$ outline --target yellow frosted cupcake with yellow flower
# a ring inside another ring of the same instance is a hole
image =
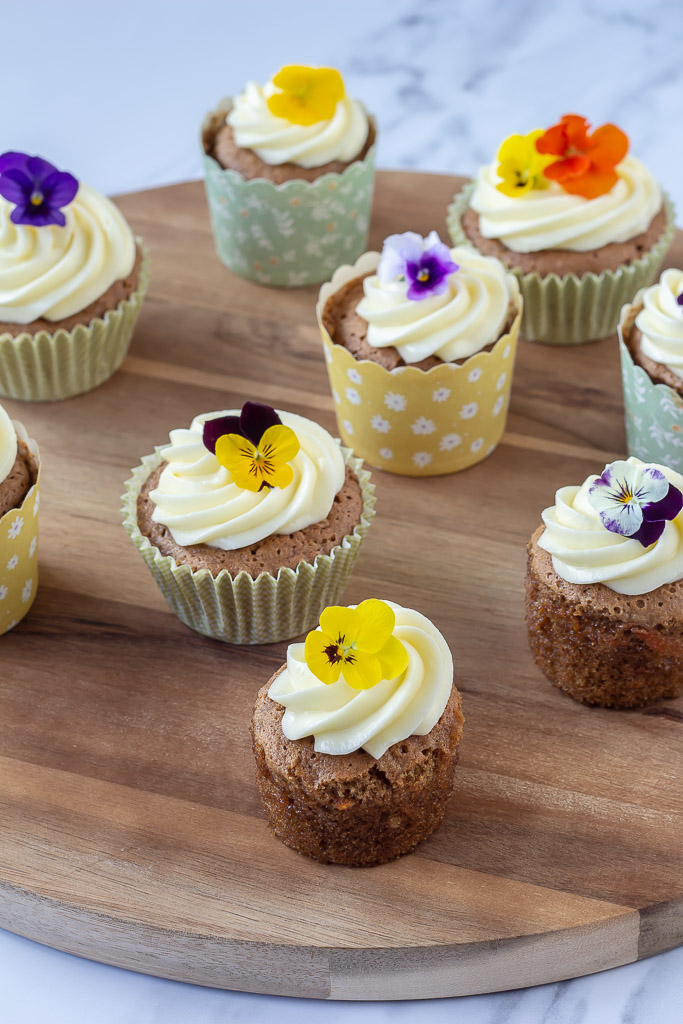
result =
[[[374,176],[375,122],[360,102],[348,94],[341,74],[335,69],[294,65],[283,67],[265,86],[251,81],[239,95],[224,100],[204,119],[202,137],[207,195],[218,256],[232,271],[261,283],[282,286],[295,286],[323,281],[345,257],[359,255],[366,242]]]

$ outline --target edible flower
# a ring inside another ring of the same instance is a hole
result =
[[[560,158],[544,167],[544,174],[549,179],[558,182],[565,191],[589,199],[596,198],[611,190],[618,178],[615,168],[626,156],[629,146],[628,136],[613,124],[605,124],[589,133],[590,123],[581,116],[570,114],[562,117],[559,123],[547,130],[535,143],[539,154],[554,156]]]
[[[665,475],[653,465],[640,464],[629,461],[616,461],[606,466],[603,472],[591,485],[588,493],[589,501],[599,514],[602,524],[608,531],[637,540],[646,548],[659,539],[664,531],[666,521],[674,520],[683,507],[683,495],[679,489],[669,482]]]
[[[233,482],[243,489],[256,492],[266,487],[286,488],[293,480],[293,470],[290,464],[300,449],[300,443],[294,431],[283,424],[273,408],[260,403],[246,402],[239,416],[229,415],[205,421],[203,432],[203,443],[208,450],[215,454],[220,464],[231,473]]]
[[[676,301],[679,306],[683,308],[683,292],[681,292],[677,297]]]
[[[524,135],[511,135],[500,146],[497,156],[497,174],[502,180],[495,187],[507,196],[515,197],[533,189],[547,188],[548,182],[544,175],[544,170],[553,157],[544,155],[537,150],[536,143],[544,134],[542,129]]]
[[[267,100],[267,106],[273,114],[293,124],[302,125],[312,125],[332,118],[339,102],[344,99],[345,91],[342,75],[336,69],[290,65],[282,68],[272,79],[273,84],[281,91],[273,94]]]
[[[420,300],[444,293],[448,287],[448,277],[460,268],[452,259],[448,245],[442,243],[436,231],[432,231],[426,239],[414,232],[391,235],[385,240],[377,270],[379,280],[388,283],[398,280],[408,282],[407,298],[411,300]]]
[[[409,655],[400,640],[394,636],[395,614],[389,605],[380,600],[370,599],[364,601],[355,608],[333,606],[325,609],[320,618],[320,629],[309,633],[306,638],[304,652],[306,664],[313,674],[325,684],[331,684],[337,681],[342,673],[345,681],[356,690],[367,689],[386,679],[394,679],[406,670]]]
[[[73,201],[78,191],[79,181],[69,173],[60,171],[45,159],[18,152],[6,152],[0,156],[0,195],[14,206],[9,219],[15,224],[39,227],[52,224],[65,227],[66,219],[61,209]]]

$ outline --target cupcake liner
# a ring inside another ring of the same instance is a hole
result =
[[[674,209],[668,196],[663,194],[663,204],[666,215],[666,226],[661,236],[648,252],[630,264],[624,264],[615,271],[605,270],[598,274],[588,272],[579,278],[574,274],[559,276],[553,273],[543,275],[533,272],[524,274],[518,269],[510,268],[518,279],[524,303],[521,333],[526,340],[558,345],[581,344],[614,334],[622,305],[632,300],[638,290],[653,283],[675,234]],[[471,181],[454,199],[448,209],[447,224],[454,245],[474,245],[462,229],[461,219],[469,207],[474,185]]]
[[[234,577],[225,569],[215,578],[208,569],[196,571],[161,553],[139,529],[137,519],[137,499],[148,476],[163,462],[160,451],[144,457],[127,482],[122,511],[124,526],[172,610],[188,627],[215,639],[234,644],[265,644],[290,639],[316,626],[323,608],[339,602],[365,536],[375,515],[374,486],[367,471],[349,449],[342,448],[345,462],[360,481],[363,505],[360,523],[328,554],[317,555],[313,563],[303,562],[295,569],[281,568],[276,577],[264,571],[255,579],[244,570]]]
[[[43,329],[35,333],[24,332],[15,337],[7,333],[0,334],[0,396],[27,401],[52,401],[63,400],[94,389],[112,376],[121,365],[128,351],[138,316],[149,284],[150,264],[148,251],[144,248],[137,290],[115,308],[106,312],[103,318],[95,318],[88,325],[80,324],[69,330],[59,328],[53,333]]]
[[[357,359],[347,348],[333,343],[322,321],[323,310],[329,298],[349,281],[376,270],[380,254],[368,251],[352,266],[340,266],[330,282],[322,287],[316,309],[340,435],[368,464],[396,474],[415,476],[440,475],[460,471],[481,461],[494,451],[505,429],[521,314],[521,305],[510,330],[497,341],[490,351],[480,351],[459,364],[443,363],[425,371],[407,365],[390,370],[373,361]]]
[[[40,459],[38,447],[28,436],[22,424],[17,421],[13,421],[19,439],[25,443],[38,462],[38,474],[36,482],[30,489],[19,507],[8,511],[0,519],[0,635],[9,631],[28,613],[34,601],[38,584],[38,519],[40,476]]]
[[[364,158],[351,163],[342,173],[328,173],[313,181],[291,180],[278,185],[263,178],[247,180],[238,171],[225,169],[202,148],[207,199],[218,258],[233,272],[257,283],[279,287],[296,287],[319,283],[327,279],[341,262],[355,259],[366,248],[374,181],[374,149],[373,145]],[[229,97],[205,118],[202,133],[205,140],[217,118],[224,118],[233,105]]]
[[[671,387],[663,383],[655,384],[643,368],[635,364],[626,344],[636,317],[642,307],[642,289],[635,297],[634,303],[623,306],[618,328],[628,453],[646,461],[665,465],[683,474],[683,398]]]

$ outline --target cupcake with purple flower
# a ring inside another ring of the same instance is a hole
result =
[[[521,313],[521,300],[516,280],[497,259],[481,255],[469,247],[449,249],[433,230],[426,238],[411,232],[389,236],[380,253],[367,252],[352,266],[341,266],[320,293],[317,311],[340,433],[369,464],[402,475],[438,475],[465,469],[492,453],[504,431]]]
[[[7,151],[0,158],[0,395],[23,400],[60,400],[92,389],[108,379],[120,366],[128,349],[149,280],[149,263],[141,244],[114,203],[67,172],[60,170],[42,157]]]
[[[526,605],[530,647],[540,668],[551,682],[580,702],[608,707],[635,707],[683,695],[683,476],[668,467],[631,458],[606,465],[601,475],[590,475],[582,484],[562,487],[555,493],[555,504],[542,511],[543,523],[529,541],[526,586]]]

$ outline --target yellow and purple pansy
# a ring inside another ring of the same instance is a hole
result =
[[[639,541],[645,548],[657,542],[664,531],[666,521],[675,520],[683,507],[683,495],[656,466],[625,461],[616,461],[606,466],[602,474],[594,480],[589,489],[588,496],[592,506],[598,513],[603,526],[610,532]]]
[[[9,217],[14,224],[41,227],[47,225],[65,226],[66,220],[62,208],[70,204],[78,192],[79,182],[72,174],[60,171],[52,164],[41,157],[10,151],[0,155],[0,196],[15,206]]]
[[[408,664],[408,655],[405,647],[393,633],[395,625],[395,614],[389,605],[377,599],[367,599],[354,608],[335,606],[326,608],[320,616],[320,629],[310,632],[306,638],[304,651],[306,664],[313,674],[325,684],[337,683],[341,674],[348,685],[358,690],[371,688],[384,679],[394,679],[405,671]]]
[[[344,99],[345,93],[344,83],[341,75],[336,69],[291,65],[282,68],[272,79],[273,85],[279,90],[268,97],[267,105],[272,114],[292,124],[308,126],[331,119],[339,102]]]
[[[420,300],[442,294],[448,289],[448,277],[460,268],[452,259],[448,246],[441,241],[437,232],[433,231],[425,238],[414,232],[407,232],[388,236],[384,243],[377,271],[378,279],[385,283],[404,282],[408,285],[406,297],[411,300]]]
[[[294,431],[283,424],[275,410],[268,405],[246,401],[239,415],[229,415],[205,421],[203,432],[203,442],[206,448],[215,455],[219,463],[230,472],[234,483],[243,489],[256,492],[264,488],[286,488],[293,480],[293,470],[290,464],[300,450],[300,443]]]

